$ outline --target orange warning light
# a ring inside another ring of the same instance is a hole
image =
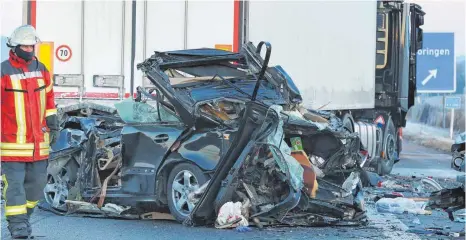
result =
[[[217,44],[216,43],[215,48],[220,50],[229,51],[231,52],[232,50],[232,45],[226,44]]]

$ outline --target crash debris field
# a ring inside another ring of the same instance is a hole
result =
[[[112,104],[85,102],[62,107],[60,141],[54,146],[49,168],[49,181],[44,190],[45,199],[39,207],[60,215],[133,219],[158,219],[173,220],[188,226],[205,226],[223,229],[238,229],[279,227],[370,226],[369,212],[430,215],[437,209],[445,209],[454,222],[453,212],[464,206],[463,187],[457,184],[442,186],[433,179],[400,180],[366,171],[361,167],[370,159],[357,134],[345,129],[340,119],[328,112],[308,110],[289,100],[296,96],[289,90],[283,94],[276,91],[276,86],[286,79],[279,68],[264,68],[259,64],[264,61],[256,52],[256,46],[248,44],[239,55],[217,50],[184,50],[169,52],[157,52],[138,66],[156,86],[152,89],[138,88],[137,98]],[[256,81],[254,74],[248,75],[254,68],[264,81]],[[238,71],[238,65],[245,69]]]

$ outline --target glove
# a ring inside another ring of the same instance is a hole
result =
[[[50,145],[54,145],[57,140],[59,136],[58,118],[57,115],[52,115],[47,117],[46,118],[46,122],[47,126],[50,130],[49,139],[50,137]]]

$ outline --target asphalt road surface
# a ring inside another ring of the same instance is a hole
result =
[[[228,229],[221,230],[213,228],[199,227],[186,227],[172,221],[138,220],[125,220],[58,216],[48,212],[37,209],[32,219],[33,233],[38,239],[51,240],[65,240],[136,239],[140,240],[153,239],[247,239],[368,239],[438,239],[442,236],[431,236],[420,234],[409,233],[405,230],[417,228],[424,229],[428,227],[441,227],[449,231],[459,231],[464,230],[464,223],[452,222],[448,219],[447,214],[440,211],[434,211],[431,216],[402,214],[404,215],[385,214],[377,213],[373,204],[368,204],[368,216],[370,224],[364,227],[332,227],[310,228],[270,228],[261,230],[252,226],[251,232],[239,232]],[[444,177],[456,178],[457,172],[449,169],[450,160],[448,155],[425,148],[412,143],[405,143],[402,159],[394,168],[394,173],[406,176],[434,176],[438,174]],[[2,215],[2,239],[10,239],[5,219]]]
[[[450,168],[451,160],[451,155],[437,151],[433,149],[427,148],[405,140],[403,143],[403,147],[399,162],[397,163],[392,171],[392,174],[397,175],[405,176],[428,177],[430,176],[442,178],[451,178],[455,179],[458,174],[458,172]]]

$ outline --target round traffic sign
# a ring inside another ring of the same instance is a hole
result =
[[[70,47],[66,45],[60,45],[60,46],[56,48],[55,54],[57,59],[64,62],[69,61],[72,55],[72,51]]]

